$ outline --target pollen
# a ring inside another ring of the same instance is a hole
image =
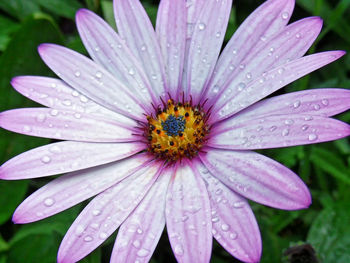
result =
[[[162,108],[158,107],[155,115],[147,116],[148,124],[145,134],[148,141],[148,151],[152,153],[157,157],[169,161],[176,161],[185,158],[191,159],[196,156],[205,143],[210,129],[206,123],[208,116],[202,109],[200,105],[192,106],[192,102],[184,103],[179,102],[175,103],[171,98],[168,101]]]

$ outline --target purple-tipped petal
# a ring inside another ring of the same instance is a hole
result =
[[[3,112],[0,113],[0,127],[15,132],[28,135],[55,139],[92,142],[125,142],[137,140],[133,134],[132,127],[128,127],[114,120],[106,119],[105,117],[65,110],[61,110],[45,108],[25,108],[21,109],[16,109]]]
[[[137,97],[137,99],[147,104],[151,107],[150,102],[154,99],[154,95],[147,77],[143,71],[139,63],[126,45],[111,27],[102,19],[89,10],[82,9],[77,12],[76,21],[79,33],[85,46],[93,60],[107,69]]]
[[[210,78],[213,71],[219,55],[225,34],[230,13],[232,4],[232,0],[219,0],[215,1],[208,1],[203,7],[195,25],[189,49],[187,69],[187,80],[185,94],[188,100],[192,98],[194,104],[198,103],[203,90]]]
[[[235,121],[259,118],[263,116],[276,115],[286,115],[290,114],[293,115],[298,114],[317,115],[330,117],[350,109],[350,90],[331,88],[329,89],[315,89],[300,91],[273,97],[256,103],[234,116]]]
[[[119,230],[110,261],[115,263],[134,262],[149,262],[150,259],[163,231],[165,224],[165,199],[168,185],[173,171],[169,168],[167,171],[163,171],[145,197],[138,206],[126,220],[122,225]]]
[[[112,110],[134,119],[144,121],[143,114],[145,109],[139,101],[124,84],[119,81],[110,73],[101,66],[84,56],[72,50],[53,44],[41,44],[38,49],[40,56],[49,67],[61,78],[75,89],[101,105]]]
[[[350,125],[340,121],[322,116],[302,115],[272,115],[259,118],[237,121],[233,118],[221,123],[213,130],[215,133],[209,141],[208,145],[216,148],[240,150],[276,148],[281,147],[310,144],[336,140],[350,135]]]
[[[11,83],[14,88],[23,95],[36,102],[48,107],[63,110],[72,110],[80,113],[84,113],[102,115],[106,116],[107,115],[121,123],[134,128],[137,124],[134,120],[128,118],[120,114],[109,110],[101,106],[73,89],[64,82],[58,79],[38,76],[20,76],[12,79]]]
[[[235,96],[230,98],[226,103],[222,104],[216,103],[213,110],[215,113],[212,119],[216,121],[227,118],[267,96],[279,89],[296,80],[342,57],[346,53],[343,51],[328,51],[307,56],[297,59],[277,67],[269,71],[264,73],[258,78],[247,85],[235,87],[238,93],[235,92]]]
[[[65,210],[95,195],[116,184],[125,178],[129,176],[143,167],[152,159],[146,154],[140,154],[114,163],[79,171],[62,176],[54,180],[42,187],[31,195],[24,201],[20,205],[16,210],[13,216],[13,221],[18,224],[28,223],[40,220]]]
[[[212,229],[210,211],[210,204],[208,194],[203,180],[199,175],[195,174],[188,161],[178,165],[169,186],[166,202],[166,222],[167,230],[172,249],[178,262],[209,262],[211,254],[212,244]]]
[[[91,143],[66,141],[51,144],[36,148],[16,156],[5,163],[0,168],[0,179],[12,180],[33,178],[46,176],[65,173],[105,164],[128,157],[144,149],[146,146],[142,143],[137,142],[131,143]]]
[[[236,70],[237,72],[231,76],[220,86],[216,84],[215,88],[220,90],[220,93],[214,94],[214,86],[209,96],[212,102],[218,103],[221,105],[226,103],[243,89],[258,78],[265,72],[303,56],[310,47],[320,32],[322,25],[322,20],[318,17],[310,17],[298,21],[286,27],[277,34],[267,43],[255,52],[251,52],[242,60],[240,65]],[[220,95],[225,94],[224,97]],[[216,100],[218,96],[219,101]]]
[[[288,22],[294,8],[295,0],[271,0],[267,1],[254,11],[243,23],[237,30],[221,54],[214,71],[216,72],[211,81],[209,88],[210,92],[205,98],[211,98],[218,95],[219,88],[223,85],[226,80],[232,78],[238,74],[240,70],[240,65],[247,56],[254,53],[271,40],[272,37],[283,29]]]
[[[125,39],[127,45],[142,65],[148,77],[154,91],[157,97],[162,96],[168,91],[165,85],[166,81],[165,69],[161,52],[154,29],[144,9],[138,0],[114,0],[114,9],[117,27],[120,36]]]
[[[58,263],[65,263],[76,262],[90,253],[108,238],[122,223],[141,201],[159,175],[161,168],[162,162],[152,162],[129,177],[106,190],[93,199],[83,210],[73,223],[67,232],[59,248],[57,260]]]
[[[187,16],[187,11],[185,1],[161,0],[158,10],[156,27],[156,31],[160,46],[165,65],[165,70],[167,74],[167,84],[171,97],[175,99],[178,98],[179,86],[180,88],[182,82],[183,66],[184,62],[187,30],[187,26],[186,22]]]
[[[205,166],[200,162],[196,162],[196,168],[207,183],[207,188],[209,196],[211,207],[213,234],[214,238],[231,254],[235,257],[245,262],[259,262],[261,257],[262,243],[259,228],[254,215],[246,199],[237,194],[228,188],[209,173]]]
[[[288,210],[292,210],[305,208],[309,206],[311,202],[311,197],[309,191],[306,186],[298,176],[286,167],[273,160],[254,152],[246,151],[235,151],[211,149],[207,149],[207,153],[200,153],[200,158],[212,175],[213,175],[235,192],[247,198],[259,203],[276,208]]]

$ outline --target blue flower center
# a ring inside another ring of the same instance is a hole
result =
[[[173,115],[169,115],[167,119],[166,120],[161,122],[162,127],[168,136],[176,136],[180,133],[184,132],[186,121],[184,118],[184,116],[180,116],[176,117]]]

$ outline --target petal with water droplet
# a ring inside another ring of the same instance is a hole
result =
[[[0,179],[12,180],[34,178],[70,172],[100,165],[123,159],[137,153],[144,149],[144,144],[139,142],[121,143],[91,143],[67,141],[50,144],[36,148],[23,153],[9,160],[0,167]]]
[[[65,210],[101,192],[119,182],[140,169],[151,160],[146,154],[140,154],[114,163],[75,172],[62,176],[50,182],[32,194],[24,201],[20,205],[16,210],[13,216],[13,222],[21,224],[37,221]],[[55,198],[55,204],[50,207],[43,206],[43,200],[48,198]],[[93,228],[98,225],[92,224]]]
[[[137,262],[138,259],[141,262],[148,262],[151,257],[163,231],[165,224],[165,200],[167,188],[172,174],[172,169],[163,170],[161,175],[158,178],[145,197],[134,211],[130,215],[122,225],[119,230],[112,254],[111,258],[111,262],[119,263],[130,262]],[[135,246],[135,241],[140,242]]]
[[[3,112],[0,113],[0,127],[15,132],[28,135],[63,140],[68,140],[92,142],[125,142],[137,140],[133,133],[132,127],[129,127],[114,120],[101,116],[77,112],[69,110],[60,110],[44,108],[25,108],[23,109],[16,109]]]
[[[80,9],[76,16],[77,28],[86,48],[93,59],[95,61],[107,69],[121,82],[136,95],[139,100],[151,107],[150,103],[155,97],[149,81],[142,68],[142,67],[133,54],[119,36],[106,22],[89,10],[84,9]],[[134,74],[127,74],[130,68],[134,68]],[[99,47],[97,52],[95,46]]]
[[[210,214],[210,205],[207,191],[203,180],[199,175],[195,174],[189,163],[186,161],[178,165],[169,186],[166,202],[166,225],[169,238],[173,251],[178,262],[209,262],[212,244],[212,228]]]
[[[162,0],[159,6],[157,16],[156,31],[164,61],[166,66],[165,69],[167,74],[169,91],[172,98],[176,99],[178,97],[181,85],[182,79],[183,67],[185,55],[186,37],[187,31],[186,18],[187,14],[186,10],[185,1]]]
[[[206,168],[201,162],[197,161],[195,165],[202,177],[207,183],[207,188],[211,205],[212,219],[216,218],[219,220],[212,220],[213,222],[214,238],[230,253],[235,257],[245,262],[259,262],[262,248],[262,243],[259,228],[253,213],[247,201],[242,197],[231,190],[212,176],[210,173],[205,173]],[[236,204],[241,204],[238,208]],[[217,201],[220,196],[220,202]]]
[[[153,89],[156,93],[157,99],[168,91],[166,86],[164,84],[166,80],[164,63],[161,54],[161,52],[154,29],[144,9],[138,0],[116,0],[114,3],[114,11],[119,35],[126,40],[126,45],[132,50],[134,55],[140,62],[149,79]],[[150,77],[155,74],[157,74],[156,78]]]
[[[311,202],[311,198],[310,193],[306,186],[298,176],[286,167],[269,158],[254,152],[246,151],[236,151],[208,149],[207,153],[201,153],[200,158],[211,174],[217,178],[232,190],[241,195],[256,202],[279,209],[292,210],[305,208],[309,206]],[[237,205],[238,209],[242,205]]]
[[[75,220],[67,232],[60,246],[58,253],[58,262],[77,262],[91,252],[109,237],[121,224],[135,208],[143,198],[159,175],[159,171],[162,163],[158,162],[152,162],[117,184],[102,192],[89,203]],[[83,226],[85,230],[82,234],[76,236],[76,227]],[[93,214],[93,210],[99,210],[101,213],[97,216]],[[92,224],[99,224],[99,229],[91,227]],[[87,237],[89,237],[89,242],[85,242]],[[101,238],[101,232],[103,235],[104,239]]]
[[[265,43],[269,42],[272,37],[283,29],[288,22],[288,19],[279,19],[282,12],[292,13],[294,7],[295,1],[291,0],[282,1],[276,0],[271,0],[266,2],[256,9],[240,26],[230,40],[221,54],[214,71],[217,73],[211,79],[209,90],[212,90],[216,86],[221,87],[227,79],[236,75],[239,71],[232,72],[234,69],[238,68],[247,55],[254,53],[262,47]],[[210,93],[205,97],[210,98],[215,94]]]
[[[225,32],[230,14],[232,4],[232,0],[218,0],[216,1],[210,1],[205,5],[203,7],[199,16],[193,32],[192,41],[190,41],[187,69],[187,75],[185,95],[189,101],[191,95],[194,104],[198,103],[203,90],[210,78],[213,71],[219,55],[224,38],[224,34],[220,34],[219,37],[216,37],[217,32]]]
[[[319,115],[329,117],[340,113],[349,109],[350,107],[350,90],[333,88],[331,89],[314,89],[295,92],[273,97],[259,102],[238,113],[235,117],[235,121],[240,120],[254,119],[258,117],[268,116],[277,114],[281,115],[296,114]],[[316,110],[310,105],[320,105],[320,109]]]
[[[143,121],[142,115],[146,109],[144,107],[137,98],[124,84],[119,81],[110,73],[101,66],[84,56],[70,49],[54,44],[41,44],[38,49],[40,56],[44,61],[59,77],[70,85],[75,89],[96,102],[109,109],[120,113],[133,119]],[[101,72],[102,76],[101,78],[96,76],[96,72]]]
[[[241,150],[252,149],[265,149],[308,144],[336,140],[350,135],[350,125],[337,120],[321,116],[305,115],[298,114],[294,115],[272,115],[243,120],[232,118],[218,124],[211,135],[208,145],[216,148]],[[309,134],[318,135],[311,140]]]

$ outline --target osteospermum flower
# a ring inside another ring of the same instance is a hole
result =
[[[76,262],[91,252],[119,228],[110,262],[148,262],[166,225],[170,242],[176,258],[180,262],[209,262],[213,237],[233,256],[245,262],[258,262],[261,254],[261,241],[259,229],[247,199],[276,208],[290,210],[307,208],[311,202],[310,192],[300,178],[286,167],[252,150],[316,143],[338,139],[350,135],[349,125],[328,117],[349,109],[350,91],[340,89],[321,89],[302,91],[260,100],[293,81],[341,57],[344,51],[333,51],[303,56],[320,32],[322,24],[321,18],[311,17],[287,25],[294,6],[294,0],[269,0],[248,17],[236,32],[220,54],[231,7],[231,0],[202,1],[164,0],[160,3],[155,31],[140,2],[136,0],[114,0],[114,7],[118,32],[114,32],[103,20],[88,10],[79,10],[76,17],[78,30],[91,59],[66,48],[52,44],[39,45],[39,52],[43,60],[62,80],[47,77],[23,76],[14,78],[11,83],[18,92],[47,107],[9,110],[0,114],[0,124],[2,128],[29,135],[64,140],[31,150],[13,158],[1,166],[1,178],[8,180],[33,178],[68,173],[52,181],[28,197],[15,211],[13,221],[20,224],[36,221],[60,212],[96,195],[76,219],[65,236],[59,249],[57,262]]]

